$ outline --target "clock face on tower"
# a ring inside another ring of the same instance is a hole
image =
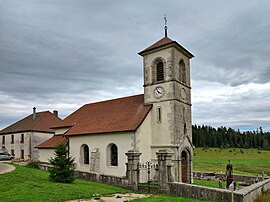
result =
[[[156,87],[154,91],[154,96],[157,98],[161,98],[164,94],[164,89],[163,88],[159,86],[160,87]]]

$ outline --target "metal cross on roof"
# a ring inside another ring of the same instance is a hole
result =
[[[167,37],[167,31],[168,29],[167,24],[167,20],[166,13],[164,17],[165,25],[164,29],[165,31],[165,37]]]

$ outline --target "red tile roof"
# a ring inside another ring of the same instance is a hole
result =
[[[59,135],[55,135],[46,141],[42,143],[37,146],[36,147],[36,148],[43,149],[54,149],[58,144],[62,143],[67,144],[68,140],[65,136]]]
[[[93,134],[113,132],[132,131],[136,130],[140,125],[152,107],[152,105],[144,105],[144,95],[137,95],[133,96],[104,101],[95,103],[87,104],[83,106],[73,113],[67,117],[59,124],[55,128],[60,128],[66,126],[71,126],[71,128],[67,131],[65,135]]]
[[[55,131],[49,127],[53,126],[52,125],[60,124],[60,123],[62,120],[58,117],[53,114],[49,111],[45,111],[43,112],[38,112],[36,113],[36,117],[34,120],[32,114],[7,127],[0,131],[0,134],[4,134],[22,132],[28,132],[32,131],[43,132],[53,133]]]
[[[178,43],[167,37],[165,37],[161,39],[147,48],[137,54],[142,55],[147,52],[166,45],[173,44],[180,48],[187,56],[191,58],[194,57],[192,54]]]
[[[147,48],[140,52],[139,54],[147,51],[150,50],[154,49],[158,47],[163,46],[172,42],[174,41],[170,39],[171,38],[165,37],[161,39]]]

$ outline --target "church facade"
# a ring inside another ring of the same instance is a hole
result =
[[[64,136],[68,138],[68,144],[70,155],[75,158],[75,168],[80,171],[93,172],[118,176],[125,176],[127,157],[125,154],[130,150],[136,150],[142,153],[140,157],[141,164],[148,161],[157,162],[156,152],[163,150],[169,151],[173,153],[173,173],[175,180],[190,183],[192,179],[192,160],[193,152],[192,135],[191,102],[190,65],[190,59],[194,56],[178,43],[172,40],[166,36],[139,53],[143,58],[144,82],[144,94],[87,104],[83,106],[63,120],[60,124],[53,126],[56,132],[54,136]],[[40,147],[39,150],[45,160],[45,148]],[[51,152],[47,152],[48,159]]]

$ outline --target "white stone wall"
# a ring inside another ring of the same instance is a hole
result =
[[[50,133],[37,132],[33,132],[32,135],[31,152],[32,160],[39,160],[38,151],[37,147],[36,149],[35,147],[47,140],[51,138],[54,134]]]
[[[59,128],[55,129],[55,135],[62,135],[66,133],[70,128],[71,127],[66,127],[62,128]]]
[[[46,162],[48,163],[50,158],[53,157],[54,157],[54,149],[38,149],[39,160],[38,158],[38,160],[42,162]]]
[[[188,151],[188,173],[189,179],[191,179],[192,167],[192,158],[193,154],[192,149],[192,130],[191,107],[190,59],[178,46],[173,46],[167,45],[148,52],[148,53],[143,56],[144,62],[144,99],[145,103],[150,103],[154,105],[150,113],[151,117],[150,131],[151,135],[151,151],[152,159],[156,159],[156,152],[161,149],[169,150],[173,152],[174,174],[177,181],[181,181],[181,151]],[[163,61],[164,71],[164,81],[157,82],[155,78],[156,76],[156,66],[157,60]],[[186,81],[184,84],[181,80],[179,61],[183,59],[185,66],[185,73]],[[154,91],[158,86],[163,87],[164,93],[162,97],[158,98],[154,97]],[[158,108],[161,108],[161,122],[157,121],[158,113]]]
[[[38,151],[35,147],[39,144],[45,141],[53,136],[53,134],[52,133],[32,132],[20,132],[22,133],[18,133],[10,134],[0,135],[0,148],[5,147],[6,151],[10,153],[11,155],[11,150],[14,150],[15,158],[21,158],[21,152],[23,149],[24,153],[24,159],[26,160],[30,160],[30,159],[34,160],[38,160]],[[5,136],[5,143],[3,146],[2,143],[2,136]],[[21,142],[21,134],[24,134],[24,142]],[[14,135],[14,143],[11,143],[11,136]]]
[[[151,112],[149,112],[142,124],[140,126],[135,133],[135,138],[136,136],[135,143],[135,149],[139,151],[139,152],[143,154],[140,157],[140,162],[143,163],[150,161],[154,158],[153,157],[151,154],[152,136],[151,137],[152,131],[151,123],[152,117]]]
[[[76,170],[87,172],[89,172],[91,165],[91,161],[88,166],[83,163],[83,159],[81,153],[81,146],[84,144],[88,145],[89,149],[89,157],[91,160],[91,152],[97,149],[99,150],[99,160],[100,166],[99,164],[100,173],[117,176],[124,176],[126,171],[126,166],[127,158],[125,154],[127,151],[133,149],[134,139],[134,132],[124,132],[120,133],[114,133],[98,134],[94,134],[74,136],[69,136],[69,140],[70,154],[71,157],[75,158]],[[109,163],[110,155],[109,157],[108,147],[111,143],[115,144],[118,149],[118,166],[110,166],[110,161]]]

